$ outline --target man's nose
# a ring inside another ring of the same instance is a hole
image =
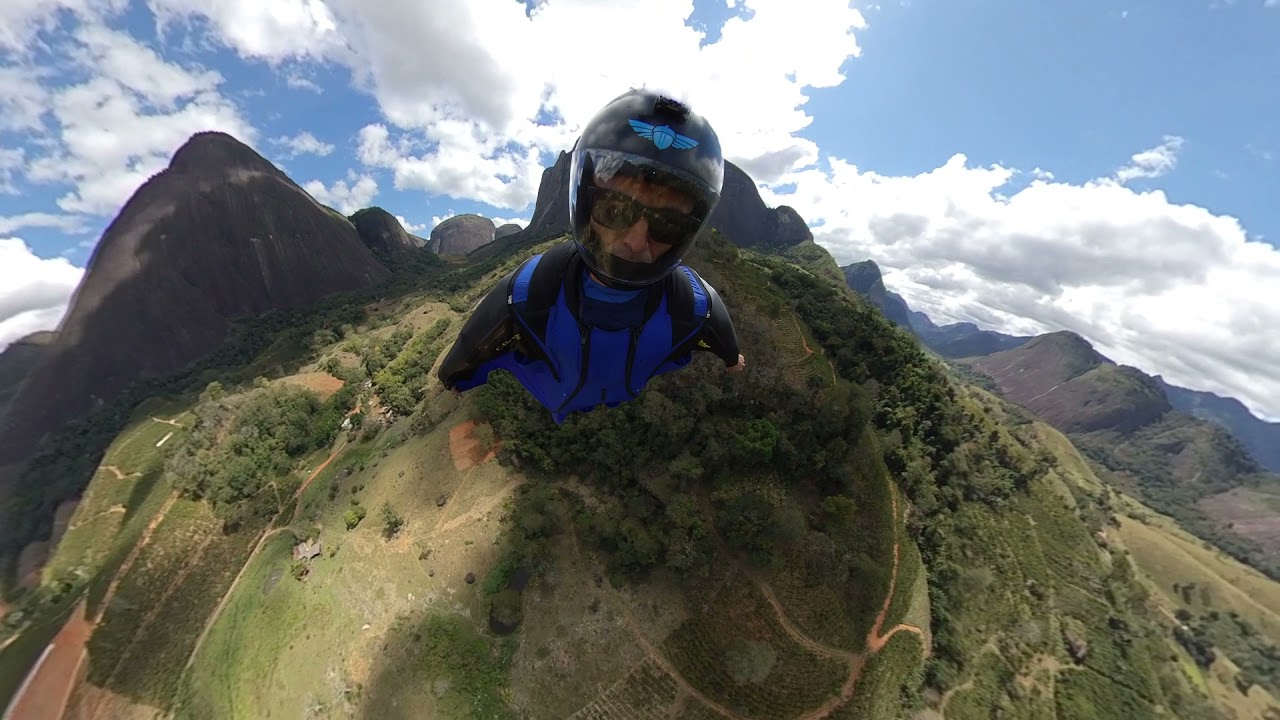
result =
[[[623,238],[625,245],[634,252],[640,252],[647,248],[649,240],[647,218],[642,217],[633,225],[627,230]]]

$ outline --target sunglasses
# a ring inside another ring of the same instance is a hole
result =
[[[676,245],[686,240],[696,232],[701,224],[700,220],[682,211],[669,208],[652,208],[641,203],[631,196],[621,192],[599,187],[589,187],[591,202],[591,218],[603,227],[616,231],[623,231],[633,226],[643,217],[647,220],[649,237],[654,242],[666,245]]]

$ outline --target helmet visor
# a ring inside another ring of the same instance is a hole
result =
[[[593,271],[620,286],[642,286],[662,279],[681,261],[696,239],[718,198],[718,193],[687,173],[644,157],[612,151],[584,150],[574,168],[576,177],[571,180],[571,210],[575,235],[585,258]]]

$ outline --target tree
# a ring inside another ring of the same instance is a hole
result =
[[[348,530],[354,529],[363,519],[366,515],[366,511],[364,507],[358,504],[344,512],[344,521]]]
[[[217,381],[211,381],[200,396],[200,402],[216,402],[225,396],[225,392],[221,383]]]
[[[768,677],[777,659],[776,653],[770,644],[766,642],[737,638],[725,652],[725,662],[730,674],[738,685],[744,685],[748,683],[761,683]]]
[[[384,525],[383,530],[383,534],[386,539],[392,539],[404,524],[403,518],[397,514],[391,506],[389,502],[385,502],[381,509],[381,513]]]

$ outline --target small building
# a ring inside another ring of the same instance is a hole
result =
[[[294,560],[299,560],[303,559],[310,560],[322,554],[323,549],[321,540],[318,538],[312,542],[303,542],[294,547],[292,555]]]

